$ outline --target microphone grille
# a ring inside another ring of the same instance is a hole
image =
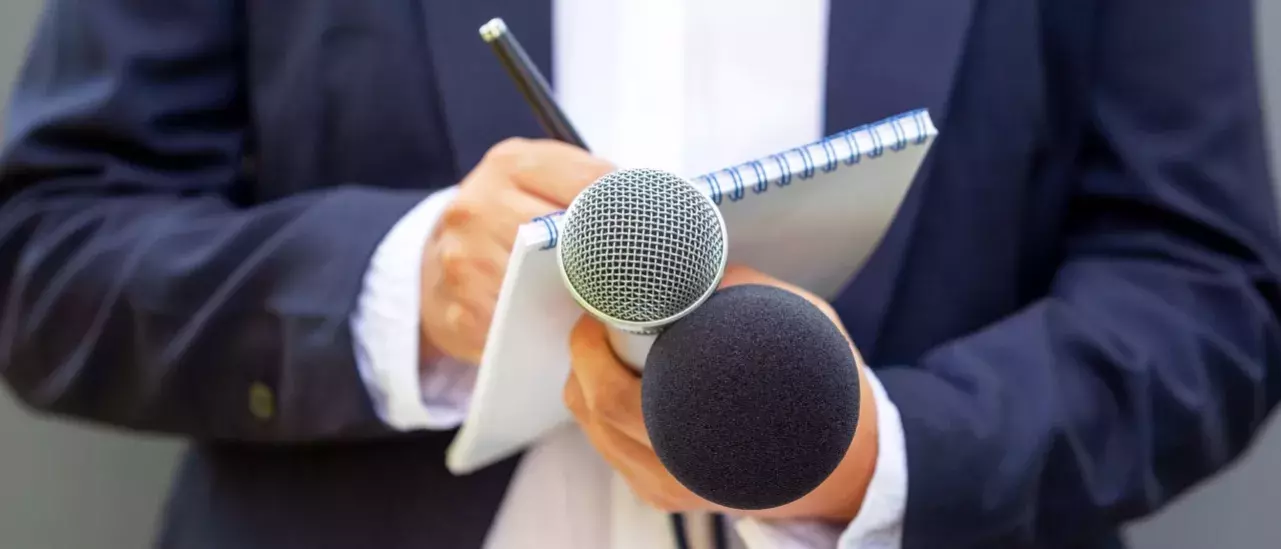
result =
[[[567,283],[580,302],[608,321],[654,326],[670,322],[706,299],[718,284],[725,265],[726,241],[724,222],[716,206],[686,180],[668,172],[649,169],[627,169],[603,176],[577,196],[566,212],[559,254],[561,269]]]

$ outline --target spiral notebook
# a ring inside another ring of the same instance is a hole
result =
[[[818,141],[691,179],[695,185],[721,208],[728,230],[729,262],[747,265],[831,300],[875,249],[899,208],[937,132],[926,110],[916,110],[830,136]],[[447,465],[454,474],[465,474],[507,458],[571,418],[560,397],[569,369],[568,333],[583,312],[563,286],[554,252],[561,227],[560,213],[536,219],[520,228],[501,290],[467,417],[447,453]]]

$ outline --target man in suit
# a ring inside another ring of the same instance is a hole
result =
[[[193,444],[175,481],[158,544],[167,547],[480,547],[554,546],[520,521],[540,509],[560,512],[564,538],[604,539],[574,514],[592,498],[591,490],[556,492],[520,466],[564,462],[542,447],[464,478],[446,473],[442,455],[461,407],[458,386],[478,356],[514,228],[519,222],[562,205],[594,177],[620,164],[670,165],[690,173],[923,106],[942,130],[899,215],[866,267],[831,304],[867,363],[877,421],[850,453],[857,472],[824,489],[848,488],[842,506],[754,522],[772,535],[758,546],[949,547],[1116,547],[1119,523],[1150,512],[1237,457],[1278,399],[1278,240],[1262,145],[1248,0],[789,2],[781,14],[760,3],[444,1],[50,0],[14,95],[0,177],[4,205],[0,212],[0,371],[23,402],[50,413],[187,437]],[[474,32],[496,13],[506,18],[553,81],[598,155],[545,141],[503,141],[540,135],[529,113]],[[637,494],[673,510],[704,507],[644,462],[650,455],[588,430],[583,444],[619,469]],[[586,320],[574,334],[576,376],[566,394],[626,388],[600,344],[600,333]],[[582,425],[598,422],[591,405],[569,399]],[[669,84],[632,93],[652,72]]]

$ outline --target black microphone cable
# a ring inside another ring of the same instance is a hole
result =
[[[714,549],[728,549],[728,540],[724,516],[718,513],[713,513],[709,517]],[[684,516],[678,513],[671,513],[668,518],[673,532],[676,549],[690,549],[689,539]]]

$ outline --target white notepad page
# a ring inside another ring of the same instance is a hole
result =
[[[729,263],[746,265],[830,299],[849,281],[875,248],[897,212],[937,132],[926,110],[917,110],[821,139],[816,142],[690,180],[721,208],[728,229]],[[558,213],[524,225],[519,230],[502,287],[465,422],[447,452],[447,467],[455,474],[466,474],[511,456],[571,417],[561,400],[562,389],[569,372],[569,333],[583,312],[562,284],[555,252],[562,221]]]

